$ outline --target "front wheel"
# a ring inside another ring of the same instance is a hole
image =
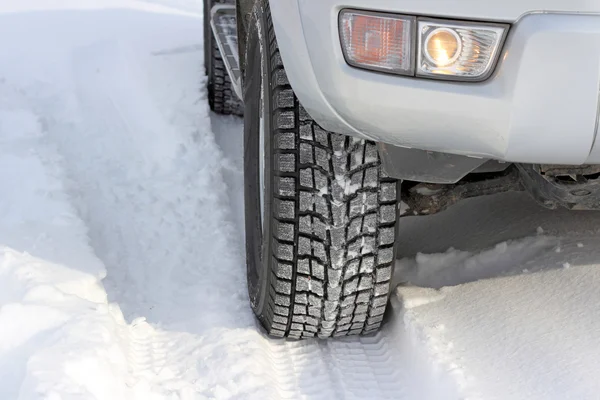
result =
[[[328,132],[320,128],[303,109],[288,81],[278,48],[267,1],[254,7],[247,44],[244,86],[245,120],[245,197],[248,286],[253,310],[270,335],[293,338],[342,336],[373,333],[381,326],[388,300],[395,256],[394,245],[396,234],[397,202],[397,181],[386,177],[382,170],[376,146],[371,142]]]

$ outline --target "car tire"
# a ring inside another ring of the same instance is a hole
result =
[[[244,152],[246,239],[248,287],[252,309],[270,336],[296,338],[344,336],[370,334],[380,329],[388,301],[395,258],[398,182],[386,176],[382,169],[376,143],[325,131],[308,114],[299,102],[287,78],[280,55],[267,1],[259,1],[253,11],[248,32],[244,86]]]
[[[210,11],[214,5],[221,4],[229,4],[234,3],[230,0],[204,0],[204,33],[205,71],[207,78],[207,85],[208,99],[211,110],[218,114],[227,115],[237,115],[241,116],[243,113],[243,105],[241,101],[234,92],[232,84],[210,25]]]

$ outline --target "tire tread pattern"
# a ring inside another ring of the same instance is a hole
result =
[[[267,6],[267,32],[271,63],[274,140],[274,211],[273,282],[270,289],[271,300],[262,319],[271,336],[297,338],[342,336],[373,333],[380,328],[387,304],[395,255],[397,181],[383,174],[375,143],[328,132],[318,126],[299,103],[287,79],[278,48],[269,10]]]

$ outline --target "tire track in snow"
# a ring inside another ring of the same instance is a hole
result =
[[[77,110],[81,120],[73,121],[63,114],[51,124],[54,138],[63,152],[74,181],[81,214],[85,216],[96,251],[107,265],[109,294],[112,301],[117,301],[132,324],[131,331],[124,333],[123,341],[129,345],[129,380],[155,394],[185,398],[194,394],[209,397],[280,398],[276,385],[267,384],[278,380],[264,348],[266,339],[256,330],[241,283],[245,277],[237,239],[231,248],[231,237],[237,237],[227,220],[223,187],[220,183],[220,157],[206,126],[197,131],[196,120],[184,127],[171,125],[151,101],[153,94],[144,86],[143,71],[128,52],[132,49],[114,44],[100,44],[82,50],[75,55],[74,63]],[[191,100],[187,106],[197,108]],[[195,70],[198,63],[190,63]]]
[[[119,373],[126,368],[122,343],[119,339],[126,324],[119,310],[107,304],[105,292],[100,282],[106,271],[101,261],[94,255],[88,239],[86,226],[78,217],[66,188],[67,180],[63,168],[63,161],[52,144],[47,140],[43,117],[31,109],[26,91],[2,79],[0,83],[0,187],[7,189],[0,196],[0,354],[0,397],[4,399],[33,399],[71,396],[75,393],[101,399],[127,399],[129,390],[119,378]],[[115,379],[103,379],[112,375]],[[0,75],[6,72],[0,68]]]

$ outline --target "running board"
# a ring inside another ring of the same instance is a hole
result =
[[[222,58],[232,84],[233,90],[240,99],[243,99],[241,84],[241,72],[239,64],[239,56],[237,30],[236,9],[236,5],[215,5],[211,11],[211,19],[210,24]]]

